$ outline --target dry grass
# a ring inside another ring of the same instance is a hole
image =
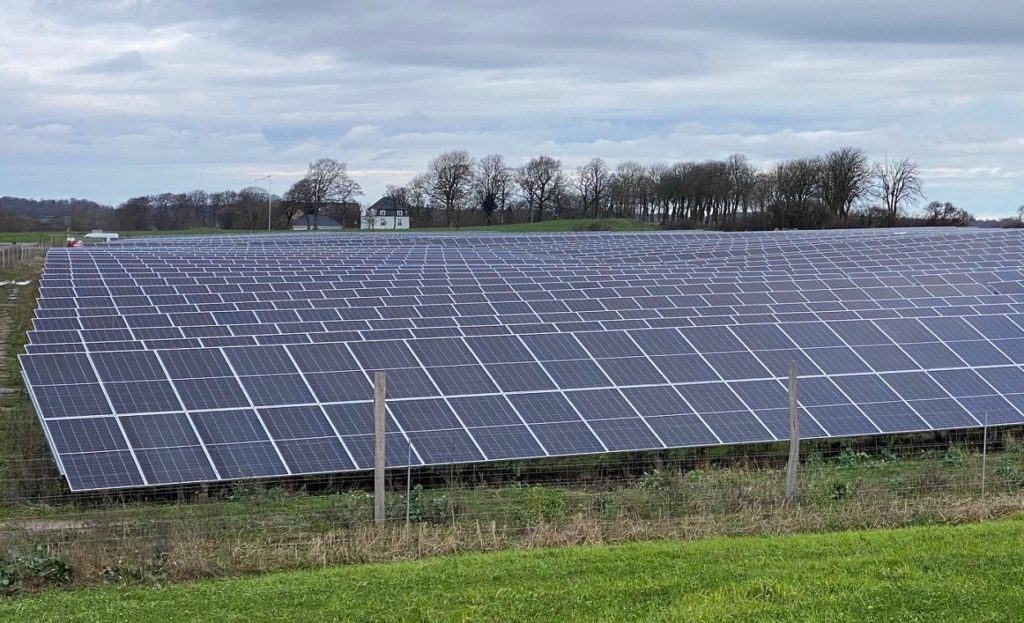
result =
[[[248,527],[215,526],[209,521],[118,522],[107,524],[69,525],[54,529],[36,524],[18,527],[10,521],[0,540],[8,548],[19,543],[46,543],[51,551],[65,554],[73,566],[76,584],[160,582],[263,573],[270,571],[416,559],[460,553],[622,543],[661,540],[692,540],[718,536],[775,535],[934,524],[959,524],[1009,517],[1024,511],[1024,498],[1014,494],[999,494],[980,500],[951,495],[853,500],[827,508],[797,504],[789,506],[740,505],[727,513],[701,513],[682,516],[601,518],[589,513],[573,513],[555,520],[543,519],[525,524],[465,519],[452,522],[406,524],[397,520],[378,527],[371,524],[306,531],[272,529],[259,525],[263,518],[254,517]]]

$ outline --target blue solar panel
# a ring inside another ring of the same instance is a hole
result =
[[[568,389],[594,387],[603,387],[612,385],[611,381],[598,365],[593,360],[566,360],[562,361],[547,361],[542,365],[559,388]]]
[[[493,364],[486,366],[490,376],[494,379],[501,391],[510,392],[552,390],[557,388],[555,384],[544,369],[537,363],[510,363],[506,364]]]
[[[1024,329],[1021,231],[920,230],[740,234],[668,233],[655,235],[425,236],[244,236],[134,241],[85,249],[54,249],[49,254],[33,331],[21,361],[32,398],[72,489],[109,488],[365,469],[372,465],[371,372],[388,371],[389,465],[445,463],[778,440],[788,436],[788,399],[782,384],[794,359],[798,365],[801,427],[805,438],[966,427],[1024,421]]]
[[[140,415],[122,418],[121,423],[128,440],[134,448],[163,448],[183,446],[199,446],[200,442],[187,416],[183,414],[153,414],[149,415]]]

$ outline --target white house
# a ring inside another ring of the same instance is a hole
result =
[[[396,208],[391,198],[383,197],[364,210],[361,220],[361,230],[395,230],[410,229],[410,217],[407,209],[403,207]]]

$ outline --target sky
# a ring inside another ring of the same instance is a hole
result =
[[[928,200],[951,201],[981,217],[1009,216],[1024,202],[1024,12],[1020,0],[990,0],[974,3],[939,0],[892,0],[564,1],[284,1],[0,0],[0,195],[40,198],[79,197],[116,205],[133,196],[168,192],[238,190],[269,174],[276,195],[301,178],[309,162],[324,156],[345,162],[364,191],[363,202],[373,202],[389,183],[404,184],[442,150],[465,149],[475,156],[501,152],[512,166],[546,153],[572,169],[597,155],[613,165],[628,159],[646,163],[714,159],[744,152],[758,168],[851,145],[862,147],[872,159],[907,158],[918,162]]]

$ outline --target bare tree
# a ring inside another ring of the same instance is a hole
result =
[[[243,227],[247,229],[262,229],[266,219],[266,211],[268,203],[268,195],[265,189],[257,187],[247,187],[238,193],[238,213],[241,219]]]
[[[303,178],[294,183],[284,195],[282,203],[283,216],[286,222],[286,226],[290,226],[296,217],[301,214],[308,213],[312,210],[313,200],[311,187],[308,178]]]
[[[775,194],[773,203],[770,207],[771,225],[775,227],[784,227],[811,228],[821,226],[827,218],[820,200],[818,184],[820,177],[821,161],[816,158],[800,158],[779,163],[775,170]]]
[[[748,208],[755,181],[755,171],[745,155],[739,154],[731,154],[726,161],[729,178],[728,219],[733,225],[741,208],[744,221],[747,215]]]
[[[931,201],[923,210],[925,220],[928,225],[939,226],[966,226],[973,220],[973,216],[964,209],[957,207],[950,202]]]
[[[321,158],[310,164],[305,178],[309,184],[310,208],[309,214],[311,218],[307,222],[307,229],[312,225],[312,229],[317,229],[317,218],[322,208],[330,204],[339,204],[343,205],[349,202],[356,196],[362,195],[361,187],[348,174],[346,164],[329,158]]]
[[[917,164],[909,159],[903,159],[876,165],[873,173],[877,183],[875,191],[887,215],[890,224],[894,224],[903,210],[914,205],[924,197],[921,180],[918,175]]]
[[[645,222],[650,222],[655,214],[659,219],[667,211],[670,198],[669,193],[671,189],[670,179],[671,175],[671,168],[665,163],[658,162],[650,164],[646,167],[641,190],[641,219]]]
[[[599,216],[600,207],[606,199],[608,189],[611,179],[611,173],[605,162],[600,158],[593,158],[590,162],[578,168],[573,178],[573,182],[581,198],[582,210],[582,216],[586,218],[588,211],[595,217]]]
[[[141,196],[132,198],[121,204],[116,210],[116,224],[119,229],[130,230],[145,230],[150,228],[152,220],[152,210],[149,197]]]
[[[531,222],[542,222],[545,207],[551,203],[560,193],[564,184],[564,178],[560,161],[548,156],[541,155],[531,160],[516,171],[516,181],[522,191],[532,215]]]
[[[507,208],[512,178],[512,173],[509,167],[505,164],[503,156],[499,154],[490,154],[482,157],[477,166],[475,183],[477,200],[482,211],[484,212],[487,224],[491,225],[494,212],[499,211],[503,213]]]
[[[442,153],[431,161],[428,171],[430,178],[430,193],[432,198],[443,206],[445,211],[445,227],[457,226],[459,213],[468,199],[473,180],[474,161],[466,150],[456,150]]]
[[[777,189],[776,179],[774,171],[759,171],[755,173],[754,178],[751,196],[751,207],[756,216],[755,222],[760,224],[761,227],[766,227],[770,209],[775,200]]]
[[[828,153],[822,160],[820,186],[821,199],[834,217],[840,220],[845,220],[853,206],[870,193],[872,180],[872,170],[862,149],[851,147],[845,147]]]
[[[433,217],[430,203],[433,184],[430,173],[423,173],[413,178],[406,186],[406,200],[410,210],[410,227],[433,226]]]
[[[636,161],[624,161],[617,166],[614,175],[609,182],[609,192],[612,205],[612,215],[616,217],[632,217],[641,203],[646,175],[645,167]]]

